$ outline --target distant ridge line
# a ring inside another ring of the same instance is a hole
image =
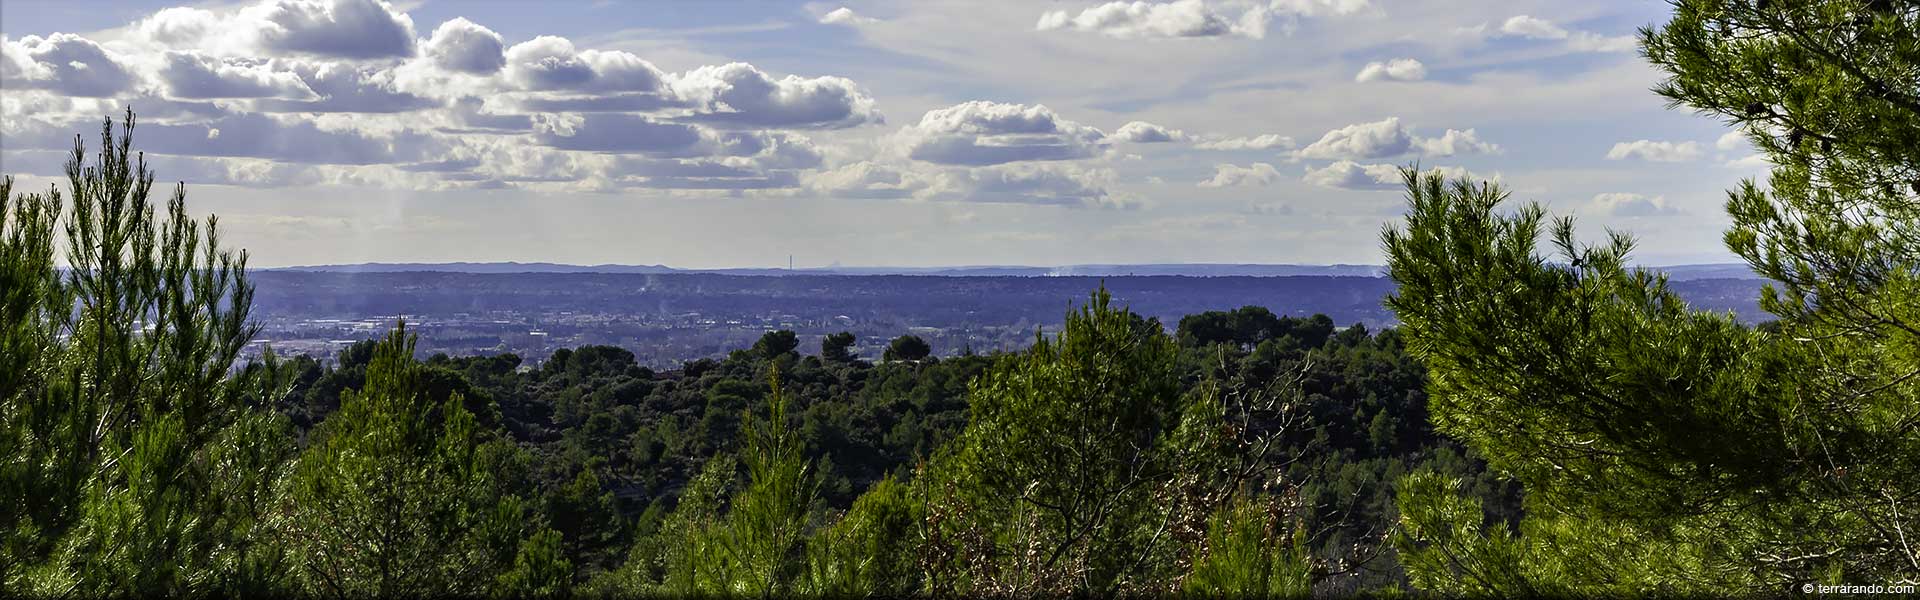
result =
[[[580,265],[545,262],[506,262],[389,263],[385,262],[279,267],[260,270],[305,272],[362,273],[439,272],[447,273],[492,274],[592,273],[607,274],[714,274],[764,276],[826,275],[845,276],[910,275],[919,276],[1080,277],[1165,276],[1210,277],[1278,277],[1301,276],[1380,277],[1385,275],[1385,266],[1344,264],[1327,265],[1232,263],[1089,264],[1054,266],[985,265],[941,267],[854,267],[681,269],[662,265],[630,265],[614,264]],[[1746,264],[1722,263],[1646,267],[1667,273],[1674,280],[1757,278]]]

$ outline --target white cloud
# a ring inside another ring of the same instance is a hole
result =
[[[1331,159],[1351,158],[1356,159],[1392,157],[1405,154],[1412,149],[1414,138],[1395,116],[1380,121],[1350,125],[1329,131],[1322,138],[1302,149],[1298,154],[1304,158]]]
[[[1036,204],[1086,208],[1133,208],[1135,203],[1108,190],[1116,175],[1112,169],[1088,168],[1071,165],[1010,164],[998,166],[946,172],[928,197],[935,199],[953,199],[974,202]]]
[[[1360,190],[1402,190],[1403,182],[1400,165],[1388,164],[1364,164],[1342,160],[1319,169],[1309,169],[1303,179],[1307,183],[1324,187]],[[1485,181],[1498,181],[1501,177],[1486,178],[1460,167],[1421,167],[1421,174],[1438,173],[1450,180],[1462,178]]]
[[[1391,164],[1377,164],[1365,165],[1346,160],[1341,160],[1319,169],[1309,169],[1303,179],[1307,183],[1324,187],[1348,189],[1376,190],[1397,188],[1401,184],[1399,167]]]
[[[1279,180],[1281,176],[1275,167],[1268,163],[1253,163],[1246,167],[1229,164],[1216,164],[1214,176],[1199,183],[1199,187],[1214,188],[1244,186],[1265,186]]]
[[[839,77],[804,78],[790,75],[777,80],[747,63],[732,63],[724,65],[703,67],[675,77],[671,85],[677,96],[702,110],[691,118],[702,122],[731,126],[794,128],[838,128],[885,121],[874,108],[875,102],[851,80]]]
[[[1085,9],[1075,15],[1063,10],[1043,13],[1035,27],[1040,31],[1067,30],[1096,33],[1117,38],[1194,38],[1234,36],[1259,39],[1265,36],[1270,15],[1266,7],[1257,6],[1242,9],[1238,16],[1222,13],[1202,0],[1176,0],[1172,2],[1125,1],[1110,2]]]
[[[1387,61],[1377,61],[1368,63],[1355,77],[1355,82],[1390,81],[1416,81],[1423,80],[1427,73],[1426,67],[1418,60],[1409,58],[1398,58]]]
[[[1498,153],[1502,150],[1498,145],[1479,140],[1474,129],[1462,130],[1447,129],[1440,138],[1419,137],[1403,126],[1397,117],[1391,117],[1380,121],[1350,125],[1330,131],[1317,141],[1298,151],[1297,157],[1317,159],[1372,159],[1393,157],[1415,152],[1431,156],[1449,156],[1459,154]]]
[[[316,95],[298,74],[288,71],[276,71],[269,63],[228,60],[203,55],[193,52],[169,52],[158,75],[171,97],[191,99],[238,98],[263,98],[314,99]]]
[[[505,65],[504,42],[498,33],[463,18],[457,17],[440,25],[425,45],[424,52],[441,68],[451,71],[479,75],[489,75],[499,71]]]
[[[898,135],[910,158],[937,164],[981,166],[1026,161],[1065,160],[1093,157],[1104,149],[1105,134],[1095,128],[1064,119],[1043,105],[1008,104],[984,101],[972,101],[927,112],[919,123],[902,129]]]
[[[823,24],[840,25],[862,25],[875,23],[879,20],[859,15],[849,8],[842,6],[820,16],[818,22]]]
[[[1132,121],[1119,128],[1111,137],[1117,140],[1138,143],[1157,143],[1181,141],[1187,137],[1183,131],[1164,127],[1143,121]]]
[[[279,0],[248,9],[259,21],[258,37],[262,49],[339,58],[364,59],[408,57],[414,54],[414,30],[411,18],[407,14],[395,12],[389,3],[377,0]]]
[[[1459,154],[1496,154],[1502,151],[1498,145],[1478,140],[1475,129],[1460,130],[1448,129],[1441,137],[1416,139],[1416,144],[1423,154],[1429,156],[1451,156]]]
[[[319,100],[307,101],[272,99],[255,102],[255,109],[268,112],[290,112],[395,113],[422,110],[442,106],[440,101],[404,92],[397,89],[393,71],[359,66],[343,62],[298,63],[292,68],[313,92],[319,96]]]
[[[665,89],[665,74],[649,62],[624,51],[576,50],[570,40],[556,36],[541,36],[508,48],[505,53],[507,79],[526,90],[540,91],[611,92],[657,92]]]
[[[1254,150],[1289,149],[1295,146],[1295,142],[1291,137],[1274,134],[1263,134],[1258,136],[1246,137],[1236,137],[1210,136],[1204,140],[1195,144],[1195,148],[1206,150],[1222,150],[1227,151]]]
[[[1585,31],[1571,31],[1549,20],[1525,15],[1517,15],[1506,20],[1499,28],[1499,34],[1506,37],[1516,37],[1535,40],[1564,41],[1570,49],[1586,52],[1631,52],[1637,48],[1638,40],[1634,35],[1607,36]],[[1482,28],[1476,31],[1486,31]]]
[[[105,48],[91,40],[73,34],[55,33],[48,37],[30,36],[4,43],[8,46],[5,59],[1,60],[6,87],[17,89],[44,89],[61,95],[83,97],[110,97],[130,90],[139,82],[133,73]]]
[[[644,116],[618,113],[591,113],[582,115],[537,116],[535,120],[536,140],[540,143],[557,149],[612,153],[642,153],[662,155],[691,155],[704,139],[699,129],[691,125],[660,122]]]
[[[1731,131],[1717,138],[1715,144],[1716,148],[1723,151],[1732,151],[1748,146],[1749,141],[1744,132],[1740,131]]]
[[[1744,170],[1767,170],[1774,167],[1770,157],[1763,153],[1755,153],[1743,157],[1726,161],[1722,166],[1726,168]]]
[[[827,196],[861,198],[906,198],[931,185],[930,179],[914,171],[881,164],[871,161],[861,161],[817,172],[807,179],[807,187]]]
[[[1589,214],[1619,217],[1643,217],[1676,215],[1682,213],[1678,209],[1669,205],[1664,197],[1658,196],[1649,197],[1645,195],[1632,193],[1602,193],[1596,195],[1582,210]]]
[[[1680,143],[1663,141],[1639,140],[1637,141],[1616,143],[1605,156],[1609,160],[1637,159],[1655,162],[1685,162],[1699,159],[1703,153],[1698,143],[1689,141]]]
[[[1568,31],[1550,21],[1526,15],[1517,15],[1506,20],[1499,29],[1503,34],[1534,39],[1553,40],[1564,39],[1568,37]]]

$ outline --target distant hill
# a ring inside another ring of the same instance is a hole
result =
[[[286,267],[268,270],[340,273],[382,273],[427,272],[484,274],[545,273],[658,274],[717,274],[763,276],[826,275],[874,276],[905,275],[962,277],[1116,277],[1139,276],[1236,277],[1296,277],[1300,276],[1377,277],[1384,275],[1385,267],[1376,265],[1218,264],[1203,263],[1125,264],[1093,264],[1054,266],[995,265],[940,267],[826,267],[793,269],[767,268],[684,269],[658,265],[576,265],[540,262],[451,262],[447,263],[369,263]],[[1665,272],[1675,281],[1714,279],[1757,279],[1746,264],[1698,264],[1650,267]]]

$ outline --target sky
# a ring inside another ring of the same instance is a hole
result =
[[[1396,169],[1409,164],[1504,186],[1514,199],[1577,218],[1586,236],[1632,232],[1641,264],[1723,263],[1724,191],[1768,169],[1744,137],[1649,92],[1662,76],[1636,53],[1636,29],[1664,22],[1671,7],[1661,0],[1321,0],[744,2],[579,2],[295,0],[202,3],[6,0],[0,8],[0,169],[31,191],[57,185],[76,133],[97,144],[101,119],[132,107],[139,116],[134,139],[162,182],[186,181],[189,212],[219,214],[224,243],[248,249],[254,266],[389,262],[526,261],[668,265],[691,268],[861,266],[1053,265],[1099,263],[1379,263],[1379,234],[1405,207]]]

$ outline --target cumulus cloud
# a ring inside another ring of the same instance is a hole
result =
[[[192,52],[169,52],[158,75],[171,97],[188,99],[251,98],[310,99],[317,97],[299,75],[289,71],[275,71],[269,63],[221,59]]]
[[[1634,36],[1607,36],[1585,31],[1571,31],[1551,21],[1527,15],[1518,15],[1508,19],[1499,26],[1498,33],[1504,37],[1514,37],[1536,40],[1563,41],[1570,49],[1587,52],[1630,52],[1636,49],[1638,41]]]
[[[1275,134],[1263,134],[1258,136],[1240,137],[1210,136],[1195,144],[1195,148],[1206,150],[1222,150],[1227,151],[1254,150],[1289,149],[1295,146],[1295,142],[1291,137]]]
[[[1518,15],[1510,18],[1502,24],[1500,31],[1506,35],[1523,37],[1531,39],[1564,39],[1569,36],[1567,31],[1550,21],[1526,15]]]
[[[1064,119],[1043,105],[1006,104],[986,101],[972,101],[927,112],[919,123],[902,129],[897,135],[910,158],[937,164],[979,166],[1025,161],[1066,160],[1093,157],[1104,149],[1104,133],[1095,128]]]
[[[1355,160],[1394,157],[1417,151],[1422,154],[1436,156],[1476,153],[1498,153],[1500,149],[1498,145],[1479,140],[1474,130],[1446,130],[1442,136],[1434,138],[1418,137],[1405,127],[1396,116],[1380,121],[1350,125],[1329,131],[1321,138],[1298,152],[1301,158]]]
[[[1427,73],[1426,67],[1419,60],[1408,58],[1397,58],[1386,61],[1379,61],[1371,62],[1364,66],[1355,77],[1355,82],[1392,81],[1416,81],[1423,80]]]
[[[823,24],[838,25],[862,25],[874,23],[879,20],[859,15],[848,7],[842,6],[820,16],[818,22]]]
[[[1428,156],[1451,156],[1459,154],[1494,154],[1502,151],[1498,145],[1479,140],[1475,129],[1461,130],[1448,129],[1441,137],[1416,139],[1416,144],[1422,153]]]
[[[1668,216],[1682,213],[1678,209],[1669,205],[1664,197],[1658,196],[1651,197],[1634,193],[1602,193],[1596,195],[1588,204],[1583,207],[1583,211],[1593,215],[1624,217],[1639,217]]]
[[[911,197],[917,192],[928,188],[933,183],[926,177],[913,171],[870,161],[859,161],[828,170],[820,171],[807,178],[807,186],[820,194],[833,197],[894,199]]]
[[[432,59],[437,66],[446,70],[477,75],[490,75],[504,68],[506,59],[503,39],[498,33],[463,18],[457,17],[440,25],[433,33],[424,48],[424,54]]]
[[[103,47],[91,40],[72,34],[56,33],[46,38],[31,35],[4,44],[8,47],[4,61],[5,84],[11,89],[44,89],[60,95],[82,97],[110,97],[130,90],[138,83],[135,75]]]
[[[1123,1],[1110,2],[1085,9],[1076,14],[1063,10],[1043,13],[1035,27],[1041,31],[1064,30],[1096,33],[1117,38],[1198,38],[1235,36],[1256,39],[1265,37],[1270,14],[1266,7],[1256,5],[1235,15],[1220,12],[1202,0],[1176,0],[1171,2]]]
[[[1265,186],[1279,180],[1281,176],[1275,167],[1268,163],[1254,163],[1245,167],[1229,164],[1216,164],[1214,176],[1198,183],[1198,187],[1213,188],[1244,186]]]
[[[1359,190],[1400,190],[1403,185],[1401,166],[1392,164],[1364,164],[1342,160],[1319,169],[1309,169],[1303,179],[1307,183],[1324,187]],[[1489,179],[1459,167],[1422,167],[1421,174],[1438,173],[1450,180],[1462,178],[1485,181]],[[1498,181],[1500,177],[1496,174],[1491,180]]]
[[[293,69],[319,99],[310,101],[278,100],[264,100],[256,103],[257,109],[268,112],[369,113],[398,113],[438,107],[442,105],[441,101],[400,91],[396,87],[393,71],[361,67],[348,63],[324,62],[298,64]]]
[[[1131,208],[1133,203],[1109,192],[1108,187],[1117,175],[1111,169],[1029,164],[1013,164],[988,168],[968,169],[944,174],[933,191],[932,197],[978,202],[1037,204],[1093,208]]]
[[[1702,150],[1697,142],[1683,142],[1679,143],[1664,141],[1638,140],[1637,141],[1616,143],[1605,156],[1609,160],[1617,160],[1636,159],[1655,162],[1683,162],[1696,160],[1702,156]]]
[[[1733,151],[1748,146],[1749,142],[1744,132],[1738,131],[1730,131],[1717,139],[1715,145],[1717,149],[1724,151]]]
[[[731,63],[726,65],[701,67],[673,79],[672,88],[679,98],[701,108],[691,120],[727,126],[790,128],[839,128],[884,121],[874,107],[875,102],[851,80],[839,77],[804,78],[790,75],[778,80],[747,63]]]
[[[1182,130],[1168,128],[1144,121],[1132,121],[1122,126],[1113,134],[1112,139],[1129,142],[1140,143],[1159,143],[1180,141],[1186,139],[1186,135]]]
[[[1306,158],[1327,159],[1358,159],[1391,157],[1405,154],[1412,149],[1414,138],[1396,116],[1380,121],[1350,125],[1329,131],[1321,138],[1300,151],[1299,155]]]
[[[1400,183],[1400,174],[1399,167],[1389,164],[1374,164],[1366,165],[1346,160],[1341,160],[1319,169],[1310,169],[1303,179],[1306,183],[1331,188],[1375,190],[1396,188]]]
[[[352,59],[400,58],[412,56],[415,50],[414,30],[411,18],[403,13],[395,12],[389,3],[378,0],[279,0],[258,7],[257,15],[261,24],[258,34],[262,49]]]
[[[569,39],[556,36],[541,36],[515,45],[505,51],[505,78],[525,90],[539,91],[614,92],[652,92],[665,90],[665,74],[649,62],[628,52],[591,50],[577,51]]]
[[[1773,164],[1770,157],[1762,153],[1756,153],[1726,161],[1721,165],[1726,168],[1744,170],[1764,170],[1772,168]]]
[[[691,151],[704,140],[698,128],[685,124],[661,122],[639,115],[612,113],[590,113],[582,115],[544,116],[535,119],[535,138],[539,143],[556,149],[614,153],[683,154]]]
[[[143,120],[136,134],[138,147],[149,154],[263,159],[290,163],[360,165],[414,162],[445,150],[445,144],[437,139],[414,133],[379,134],[353,130],[324,130],[309,120],[276,118],[261,114],[234,114],[196,123],[171,123]],[[75,129],[81,123],[59,124],[38,123],[10,131],[7,138],[9,148],[55,150],[70,149]]]

